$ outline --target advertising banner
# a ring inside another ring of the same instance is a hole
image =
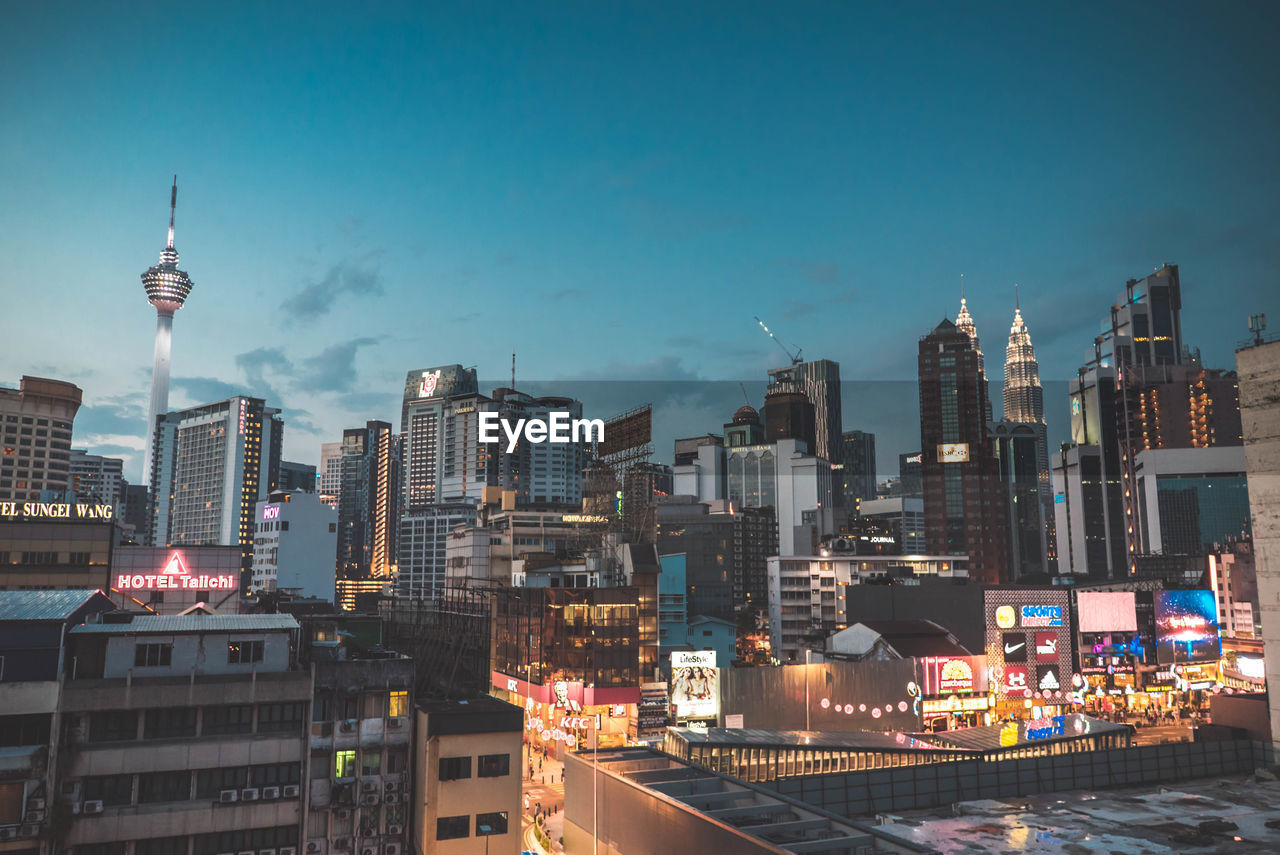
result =
[[[967,657],[920,657],[921,676],[925,697],[936,697],[955,694],[985,693],[987,689],[985,657],[971,656]]]
[[[715,718],[719,713],[719,690],[715,651],[673,651],[672,656],[671,699],[678,717]]]
[[[1083,633],[1106,632],[1137,632],[1135,597],[1134,592],[1078,592],[1077,603],[1079,615],[1079,631]]]
[[[1217,661],[1221,655],[1217,610],[1213,593],[1209,590],[1177,590],[1155,592],[1155,612],[1157,643],[1157,659],[1160,664],[1179,664]]]

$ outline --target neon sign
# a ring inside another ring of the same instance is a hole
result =
[[[420,396],[425,398],[433,395],[438,385],[442,372],[438,369],[433,372],[423,372],[420,387]]]
[[[1051,605],[1023,605],[1021,609],[1021,622],[1024,627],[1059,627],[1063,626],[1062,610],[1061,606]]]
[[[175,550],[160,573],[139,574],[121,573],[116,575],[115,588],[122,591],[127,590],[235,590],[238,586],[238,576],[234,574],[204,574],[192,575],[186,565],[183,553]]]
[[[280,512],[280,505],[265,505],[263,508],[263,520],[275,520],[279,518]]]

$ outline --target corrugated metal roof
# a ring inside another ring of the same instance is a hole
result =
[[[136,617],[128,623],[87,624],[73,628],[70,632],[80,634],[120,634],[163,633],[170,634],[200,632],[242,632],[272,630],[295,629],[300,627],[294,616],[275,614],[250,615],[178,615],[160,616],[145,615]]]
[[[0,621],[45,621],[64,620],[78,609],[98,592],[96,589],[72,589],[67,590],[9,591],[0,591]]]
[[[705,730],[676,727],[668,730],[686,742],[695,745],[709,744],[718,746],[828,749],[916,751],[941,751],[951,753],[959,753],[956,747],[935,744],[915,736],[897,732],[853,731],[780,731],[776,730],[709,728]]]

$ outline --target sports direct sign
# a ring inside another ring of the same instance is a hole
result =
[[[134,590],[150,591],[163,590],[232,590],[238,588],[238,577],[234,574],[193,574],[189,571],[182,551],[176,549],[162,568],[155,573],[117,573],[113,585],[119,591]]]

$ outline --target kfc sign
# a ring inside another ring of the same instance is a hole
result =
[[[234,574],[211,575],[207,574],[192,575],[186,565],[183,553],[175,550],[162,570],[156,573],[141,574],[121,573],[116,575],[114,587],[119,591],[136,590],[155,591],[164,590],[235,590],[239,583],[238,576]]]

